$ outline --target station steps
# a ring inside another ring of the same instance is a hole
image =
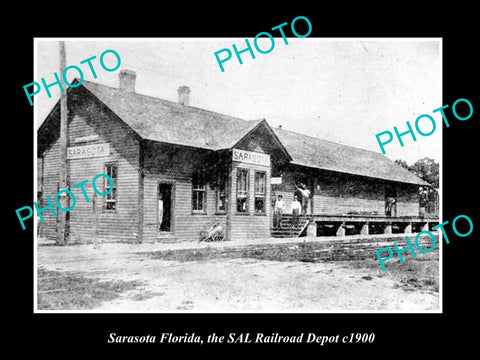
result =
[[[273,228],[272,226],[271,232],[271,236],[277,238],[292,238],[299,237],[305,232],[309,222],[311,218],[307,215],[300,215],[299,218],[298,226],[292,226],[292,214],[284,214],[281,221],[280,228]]]

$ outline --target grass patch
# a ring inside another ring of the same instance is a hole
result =
[[[174,251],[170,250],[158,252],[151,252],[143,253],[144,255],[149,256],[155,259],[159,259],[163,260],[172,261],[186,262],[193,261],[207,260],[217,258],[223,256],[220,254],[207,248],[208,249],[198,249],[194,250],[190,249],[184,250],[176,250]]]
[[[213,248],[177,250],[175,251],[170,250],[162,252],[155,252],[145,253],[145,255],[150,256],[156,259],[185,262],[192,261],[199,261],[222,258],[236,259],[241,258],[250,258],[262,260],[283,261],[293,261],[312,262],[316,260],[313,250],[314,245],[307,243],[302,243],[298,244],[283,244],[251,246],[234,248],[212,249]]]
[[[392,278],[395,282],[396,286],[408,291],[415,290],[423,290],[439,293],[439,253],[438,249],[428,253],[417,253],[417,259],[407,252],[402,255],[406,261],[402,264],[396,256],[384,263],[387,271],[383,271],[374,252],[381,246],[374,243],[355,242],[343,244],[324,244],[317,242],[302,242],[300,243],[265,245],[231,248],[222,248],[216,249],[210,248],[148,253],[155,259],[182,261],[198,261],[223,258],[235,259],[240,258],[251,258],[261,260],[296,262],[332,262],[351,269],[358,269],[363,281],[367,281],[376,277],[385,277]]]
[[[407,291],[423,290],[439,293],[439,258],[438,249],[429,253],[422,253],[417,255],[417,259],[412,256],[404,256],[405,263],[401,263],[397,257],[389,260],[384,263],[386,270],[383,271],[377,259],[371,259],[344,261],[338,261],[337,263],[346,268],[355,269],[366,272],[369,276],[384,277],[394,279],[396,288],[401,288]]]
[[[99,279],[89,278],[73,273],[67,272],[49,271],[39,268],[37,275],[38,285],[37,298],[38,310],[79,310],[92,309],[98,306],[104,301],[112,300],[120,296],[120,294],[126,291],[135,289],[145,284],[139,281],[100,281]]]

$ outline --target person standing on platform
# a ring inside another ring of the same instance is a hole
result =
[[[275,201],[274,216],[274,228],[278,228],[281,226],[281,222],[283,214],[283,212],[285,208],[285,204],[283,200],[282,199],[282,195],[278,195],[278,199]]]
[[[294,195],[294,200],[291,205],[292,219],[292,227],[297,227],[299,223],[299,215],[302,208],[301,204],[298,200],[298,199],[297,195]]]
[[[294,184],[297,190],[301,193],[302,199],[301,198],[302,202],[301,203],[302,207],[301,214],[303,215],[307,213],[308,204],[308,200],[310,197],[310,192],[307,188],[305,184],[301,183],[300,182],[300,186],[297,186],[296,183]]]

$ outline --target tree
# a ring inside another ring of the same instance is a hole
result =
[[[420,206],[428,208],[433,206],[438,196],[439,180],[439,164],[433,159],[426,157],[416,161],[411,167],[404,160],[396,159],[395,163],[403,167],[431,185],[432,186],[419,186]]]
[[[425,181],[431,184],[433,188],[438,189],[439,187],[439,163],[436,163],[432,158],[425,157],[425,158],[418,160],[412,165],[411,170],[412,172]]]
[[[393,161],[397,164],[410,171],[410,167],[405,160],[397,159],[398,160]]]
[[[395,160],[396,164],[401,166],[414,174],[430,184],[433,188],[438,189],[439,185],[439,164],[433,159],[426,157],[416,161],[411,167],[403,160],[399,159]]]

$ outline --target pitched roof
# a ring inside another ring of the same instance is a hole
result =
[[[327,170],[394,181],[419,185],[430,185],[410,172],[379,153],[350,146],[344,145],[321,139],[277,128],[273,128],[274,131],[293,159],[292,163],[298,165]]]
[[[232,147],[244,136],[257,126],[263,119],[249,121],[190,106],[186,106],[170,101],[153,97],[125,91],[87,81],[81,84],[107,106],[139,135],[144,139],[155,141],[214,150],[227,149]]]
[[[286,156],[293,164],[326,170],[419,185],[430,185],[424,181],[379,153],[336,143],[277,128],[272,129],[264,119],[249,121],[190,106],[186,106],[170,101],[127,91],[83,80],[82,86],[102,102],[143,139],[192,147],[214,150],[230,149],[251,132],[264,123]],[[58,124],[45,121],[38,132],[55,132]],[[58,107],[58,103],[48,117],[54,118]]]

